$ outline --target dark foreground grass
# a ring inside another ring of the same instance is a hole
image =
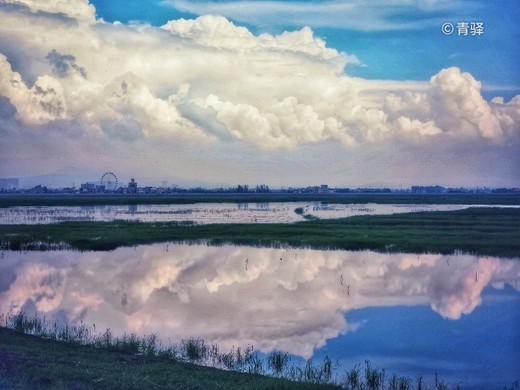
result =
[[[110,222],[68,222],[44,225],[0,225],[0,245],[6,250],[43,250],[54,247],[67,246],[80,250],[111,250],[118,247],[161,242],[194,242],[203,241],[213,245],[230,244],[275,247],[287,246],[305,248],[356,250],[372,250],[385,252],[432,253],[450,254],[458,251],[479,255],[520,257],[520,209],[510,208],[470,208],[463,210],[444,212],[426,212],[376,216],[362,216],[331,220],[316,220],[290,224],[228,224],[188,225],[176,223],[147,223],[118,221]]]
[[[127,352],[87,345],[46,339],[39,337],[20,333],[0,326],[0,388],[5,389],[316,389],[339,388],[335,386],[293,382],[286,379],[224,370],[178,361],[168,357],[135,355]]]

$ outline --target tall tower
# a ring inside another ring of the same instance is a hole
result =
[[[128,184],[128,188],[127,186],[128,193],[137,193],[137,183],[133,177],[129,183]]]

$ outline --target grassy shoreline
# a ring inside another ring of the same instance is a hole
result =
[[[334,385],[294,382],[287,379],[219,369],[176,360],[163,356],[150,356],[138,355],[114,349],[48,339],[15,331],[0,326],[0,388],[5,389],[158,389],[340,389]]]
[[[159,194],[141,195],[117,194],[0,194],[0,208],[16,206],[83,206],[106,205],[134,205],[167,204],[223,203],[248,203],[283,202],[309,202],[318,201],[332,203],[361,204],[367,203],[390,204],[461,204],[484,205],[520,205],[520,194],[507,193],[487,194],[422,194],[374,193],[293,194],[285,193],[194,193],[187,194],[180,193],[176,194]]]
[[[55,245],[65,245],[78,250],[112,250],[118,247],[165,242],[205,242],[212,245],[230,244],[273,247],[288,246],[302,248],[356,250],[373,250],[383,252],[429,253],[451,254],[458,251],[484,256],[499,256],[511,258],[520,257],[520,209],[482,208],[470,208],[463,210],[444,212],[424,212],[376,216],[361,216],[331,220],[319,220],[288,224],[225,224],[191,225],[175,223],[148,223],[119,221],[107,222],[70,222],[42,225],[0,225],[0,246],[5,250],[44,250]]]

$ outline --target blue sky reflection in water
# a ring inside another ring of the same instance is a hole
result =
[[[385,367],[388,373],[398,373],[414,379],[423,374],[426,379],[436,373],[442,373],[442,379],[452,384],[463,382],[464,388],[477,389],[485,389],[498,388],[497,384],[509,384],[518,379],[520,332],[516,324],[520,324],[519,293],[508,288],[498,300],[494,290],[491,286],[483,291],[483,303],[470,314],[455,321],[442,318],[426,306],[400,306],[388,308],[371,308],[356,310],[347,314],[347,322],[360,323],[356,332],[342,335],[328,343],[315,354],[317,360],[328,354],[347,356],[341,360],[343,366],[350,367],[366,359],[377,362],[380,367]]]
[[[280,349],[302,357],[320,359],[325,353],[340,361],[345,369],[369,359],[377,366],[399,374],[430,377],[436,372],[449,381],[462,380],[473,388],[487,388],[490,381],[498,386],[511,385],[520,360],[518,320],[520,316],[520,263],[517,259],[477,258],[465,255],[455,256],[388,254],[357,252],[254,248],[247,247],[159,244],[130,248],[121,248],[111,252],[4,252],[0,265],[0,312],[22,309],[52,318],[83,321],[87,324],[95,323],[98,330],[110,327],[115,333],[132,332],[143,334],[157,333],[164,341],[199,336],[226,349],[239,345],[251,345],[263,352]]]

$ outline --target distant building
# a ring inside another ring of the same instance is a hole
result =
[[[129,183],[128,182],[127,191],[129,193],[134,193],[134,194],[138,192],[137,182],[136,182],[134,178],[133,177]]]
[[[90,183],[86,182],[88,183],[82,183],[80,186],[80,193],[91,193],[95,192],[95,185],[94,183]]]
[[[0,178],[0,189],[18,189],[19,187],[19,179],[17,178]]]
[[[328,185],[324,184],[323,184],[319,187],[318,192],[318,193],[325,194],[330,192]]]
[[[79,192],[82,193],[93,193],[104,192],[106,187],[102,184],[95,182],[85,182],[87,183],[82,183],[80,186]]]
[[[48,192],[48,188],[39,184],[39,185],[36,186],[29,190],[29,192],[36,193],[46,193]]]

